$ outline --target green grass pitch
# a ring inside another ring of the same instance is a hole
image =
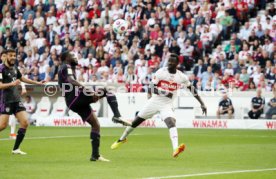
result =
[[[173,176],[180,178],[221,179],[276,179],[276,170],[239,173],[233,171],[255,170],[276,168],[276,131],[250,130],[222,130],[200,129],[179,129],[179,141],[184,142],[187,146],[186,150],[176,159],[171,157],[172,153],[171,144],[167,129],[155,129],[137,128],[129,138],[127,143],[122,145],[118,150],[111,150],[110,146],[123,132],[124,128],[103,128],[101,132],[102,136],[101,147],[101,154],[112,161],[110,163],[98,162],[89,162],[91,150],[89,136],[90,128],[65,128],[43,127],[30,127],[27,132],[26,139],[20,148],[29,154],[25,156],[13,155],[10,153],[14,143],[14,140],[4,140],[8,137],[9,129],[0,133],[0,179],[93,179],[128,179],[156,177],[154,178]],[[216,173],[216,175],[209,175],[214,172],[231,172],[227,174]],[[202,174],[202,176],[195,176],[198,174]]]

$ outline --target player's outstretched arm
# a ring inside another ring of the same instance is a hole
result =
[[[15,81],[8,83],[4,83],[0,82],[0,89],[5,89],[16,86],[20,84],[20,80],[15,80]]]
[[[207,115],[207,109],[204,103],[201,98],[198,94],[197,90],[196,89],[193,85],[191,85],[187,87],[191,92],[193,95],[198,101],[200,103],[203,114]]]
[[[23,77],[22,77],[19,79],[23,82],[30,84],[38,85],[42,85],[46,83],[46,81],[39,81],[41,82],[36,81]]]

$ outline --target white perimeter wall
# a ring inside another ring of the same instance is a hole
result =
[[[208,109],[208,113],[207,117],[201,115],[200,105],[193,96],[188,93],[182,92],[174,102],[175,111],[177,118],[177,127],[182,128],[210,128],[233,129],[276,129],[276,120],[266,120],[262,119],[258,120],[243,119],[247,116],[247,111],[250,109],[251,99],[255,94],[257,92],[235,92],[230,94],[235,110],[235,119],[216,119],[216,111],[218,107],[218,103],[221,98],[220,94],[205,93],[201,95]],[[122,115],[122,118],[132,121],[135,117],[135,113],[143,107],[147,101],[147,95],[144,93],[116,93],[119,105],[119,109]],[[72,116],[68,116],[60,117],[54,116],[42,117],[38,117],[37,121],[37,125],[44,126],[88,126],[76,115]],[[115,124],[111,121],[112,113],[106,101],[104,100],[99,108],[99,104],[91,104],[98,110],[102,109],[99,119],[102,127],[119,127],[122,125]],[[146,121],[141,125],[144,127],[166,127],[164,123],[157,113],[153,118]],[[266,104],[272,97],[272,93],[265,93],[263,95],[266,100]]]

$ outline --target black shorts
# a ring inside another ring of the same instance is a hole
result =
[[[82,92],[80,92],[79,95],[75,96],[76,95],[70,95],[66,96],[66,104],[68,108],[74,112],[76,112],[81,117],[83,121],[86,121],[93,111],[91,106],[89,105],[94,102],[93,101],[91,96],[87,96]]]
[[[10,103],[4,104],[4,105],[1,110],[0,113],[3,114],[12,115],[12,114],[16,115],[15,114],[22,111],[26,111],[26,109],[21,101],[19,102]]]

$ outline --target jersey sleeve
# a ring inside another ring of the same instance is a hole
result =
[[[188,87],[191,86],[191,82],[189,80],[188,76],[183,73],[181,73],[182,83],[183,86],[184,84],[184,87]]]
[[[17,67],[16,69],[17,73],[17,77],[15,78],[20,79],[22,78],[22,75],[19,69]]]
[[[222,105],[222,100],[220,100],[218,106],[221,107]]]
[[[153,75],[152,82],[155,86],[156,85],[158,84],[161,78],[162,72],[161,70],[163,69],[160,69]]]

